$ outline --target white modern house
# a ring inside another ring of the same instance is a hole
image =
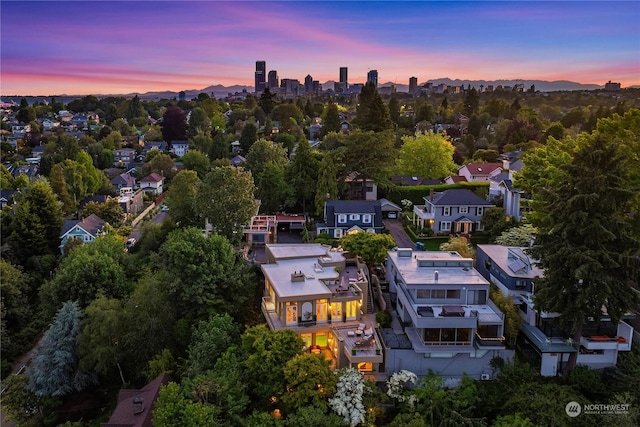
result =
[[[510,361],[515,351],[507,349],[504,343],[504,315],[489,298],[489,281],[473,268],[473,259],[461,257],[457,252],[428,252],[409,249],[399,249],[388,253],[386,271],[390,294],[396,295],[395,307],[410,345],[400,345],[396,348],[390,343],[386,352],[385,365],[388,373],[406,369],[423,376],[430,370],[447,379],[458,380],[465,374],[477,379],[490,379],[493,372],[491,362],[495,357]],[[386,342],[397,341],[397,337],[385,336]]]
[[[557,322],[558,314],[545,312],[536,308],[533,301],[536,280],[544,275],[544,271],[537,267],[536,260],[531,258],[526,252],[526,248],[495,245],[477,245],[477,269],[485,278],[498,286],[503,293],[510,296],[518,306],[520,315],[523,319],[521,330],[521,337],[524,343],[538,355],[540,374],[544,376],[560,375],[572,353],[578,353],[577,364],[596,369],[611,367],[616,365],[619,352],[631,350],[633,335],[633,327],[625,321],[635,317],[631,315],[626,316],[615,325],[604,311],[599,319],[589,318],[586,323],[579,343],[573,343],[571,334],[558,326]]]

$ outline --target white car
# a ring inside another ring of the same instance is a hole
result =
[[[130,248],[135,245],[135,244],[137,240],[134,238],[129,238],[126,243],[126,247],[129,248]]]
[[[389,212],[387,216],[390,219],[396,219],[397,217],[397,213],[395,212]]]

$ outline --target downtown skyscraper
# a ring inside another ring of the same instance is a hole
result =
[[[266,61],[256,61],[255,78],[255,93],[261,93],[265,90],[266,86]]]

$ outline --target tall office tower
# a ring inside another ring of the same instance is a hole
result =
[[[313,91],[313,79],[311,75],[307,75],[305,78],[304,83],[305,93],[312,93]]]
[[[255,93],[262,93],[266,86],[266,61],[256,61],[255,78]]]
[[[340,67],[339,82],[343,84],[345,89],[348,88],[348,68],[346,67]]]
[[[376,70],[370,70],[367,75],[367,82],[373,82],[375,87],[379,86],[378,85],[378,71]]]
[[[409,82],[409,94],[414,95],[418,94],[417,93],[417,78],[415,77],[410,77]]]
[[[277,89],[279,86],[279,80],[278,75],[276,70],[270,70],[268,74],[268,86],[270,90],[273,89]]]

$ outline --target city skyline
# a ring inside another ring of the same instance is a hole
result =
[[[276,70],[280,79],[303,79],[310,74],[318,82],[339,81],[339,67],[348,67],[349,83],[366,83],[368,73],[377,69],[380,84],[390,81],[406,85],[414,75],[419,83],[441,78],[469,80],[521,79],[526,80],[564,80],[601,85],[610,80],[622,83],[623,88],[640,84],[640,2],[353,2],[286,2],[158,1],[114,2],[2,1],[1,12],[0,95],[125,94],[131,92],[197,90],[216,84],[255,86],[255,61],[266,60],[266,71]]]

